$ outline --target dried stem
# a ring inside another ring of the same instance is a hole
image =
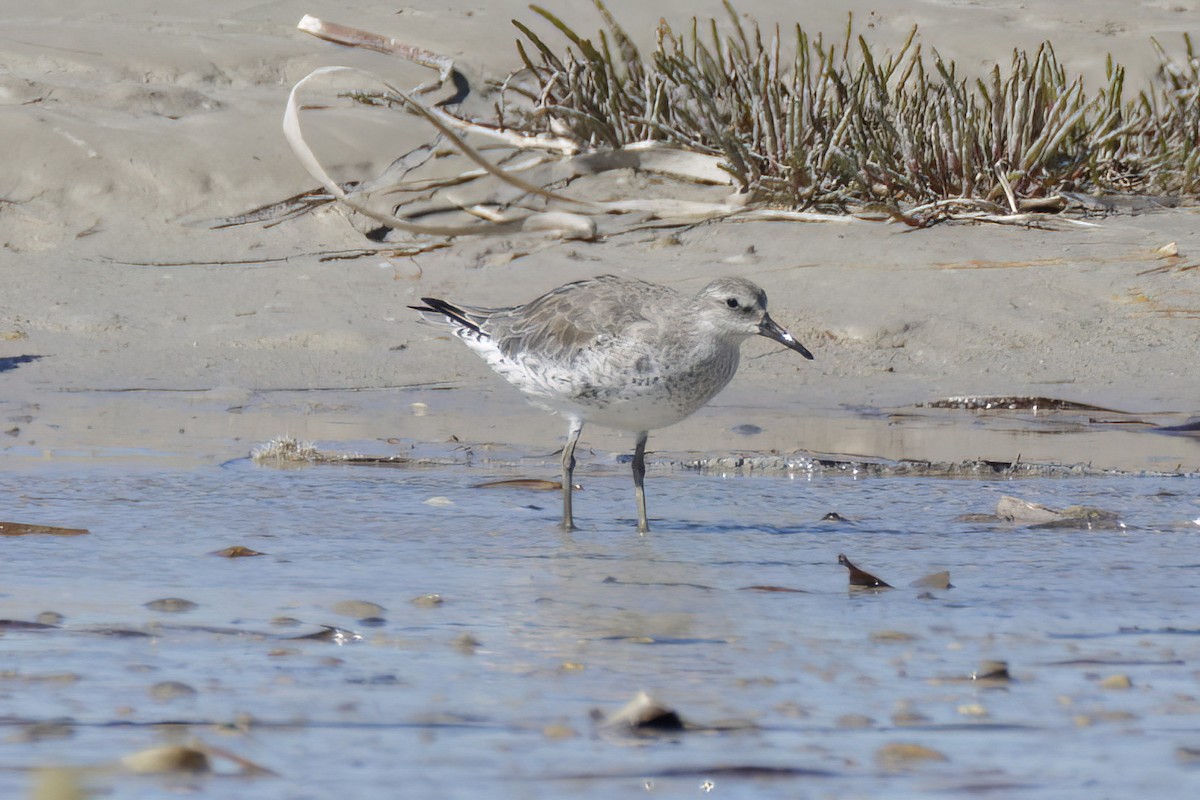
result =
[[[725,34],[716,20],[693,20],[681,35],[661,21],[654,51],[645,60],[600,0],[593,0],[608,27],[593,44],[543,8],[533,8],[567,39],[566,48],[550,46],[529,26],[515,23],[532,48],[520,47],[522,57],[543,88],[535,108],[518,126],[533,130],[568,131],[583,147],[612,148],[650,139],[719,156],[736,183],[769,203],[796,208],[882,202],[902,205],[965,197],[1009,202],[1069,192],[1104,193],[1136,191],[1193,196],[1200,186],[1200,66],[1185,35],[1186,58],[1175,60],[1153,39],[1161,64],[1159,81],[1132,100],[1124,100],[1124,68],[1109,62],[1106,86],[1089,95],[1081,78],[1071,76],[1048,42],[1032,54],[1015,50],[1007,71],[996,67],[984,79],[968,80],[933,51],[931,71],[913,30],[897,51],[879,56],[849,25],[837,47],[796,27],[790,53],[778,28],[768,37],[729,6]],[[609,38],[618,44],[617,56],[608,47]],[[1002,162],[1010,166],[1003,174],[994,167]]]

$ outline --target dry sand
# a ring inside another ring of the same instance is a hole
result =
[[[1096,229],[1061,232],[953,224],[915,233],[887,224],[723,223],[687,230],[671,245],[666,231],[646,231],[594,243],[550,242],[533,237],[464,240],[416,259],[363,258],[322,263],[317,254],[368,245],[337,211],[325,211],[271,228],[251,226],[215,231],[188,223],[242,211],[314,187],[280,135],[280,119],[289,87],[313,68],[331,63],[362,66],[405,86],[428,80],[428,72],[395,59],[320,42],[294,29],[304,13],[399,37],[499,75],[516,66],[511,17],[537,22],[521,2],[416,4],[382,10],[377,4],[226,0],[195,4],[111,0],[107,3],[47,4],[0,12],[0,159],[0,366],[0,444],[12,469],[43,458],[174,456],[196,464],[243,456],[256,443],[284,433],[337,444],[397,438],[421,441],[495,441],[550,450],[562,432],[461,346],[420,325],[406,306],[425,293],[483,305],[521,302],[568,280],[611,271],[690,289],[719,274],[747,275],[768,289],[774,315],[815,352],[813,363],[761,341],[747,345],[743,372],[711,408],[650,440],[657,450],[810,450],[890,457],[1098,460],[1115,466],[1200,468],[1196,439],[1142,436],[1142,452],[1118,437],[993,436],[961,417],[952,424],[905,425],[873,409],[899,409],[948,395],[997,394],[1059,397],[1178,421],[1200,411],[1196,368],[1200,329],[1200,270],[1162,269],[1154,248],[1175,241],[1186,264],[1200,259],[1200,220],[1193,209],[1103,219]],[[860,29],[881,47],[898,46],[914,22],[924,44],[978,72],[1049,37],[1064,61],[1096,78],[1108,51],[1131,68],[1130,87],[1148,80],[1154,65],[1151,35],[1176,50],[1200,3],[885,2],[853,6]],[[611,5],[618,19],[646,46],[660,15],[682,27],[691,14],[722,15],[719,2]],[[785,6],[758,0],[737,5],[764,23],[780,21],[840,35],[844,11],[818,8],[805,20],[780,19]],[[591,7],[575,3],[561,15],[585,33],[601,26]],[[584,438],[597,448],[619,450],[631,444],[612,433],[590,428]],[[744,422],[764,428],[754,437],[730,432]]]

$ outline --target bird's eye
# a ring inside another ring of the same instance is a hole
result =
[[[728,307],[732,309],[737,309],[739,306],[739,301],[735,298],[728,298],[726,302]]]

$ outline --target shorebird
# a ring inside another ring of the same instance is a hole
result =
[[[759,334],[812,359],[812,354],[767,314],[767,294],[750,280],[724,277],[713,281],[692,297],[663,286],[610,274],[563,285],[524,305],[505,308],[481,308],[425,297],[423,306],[410,306],[430,322],[446,325],[491,367],[541,407],[567,418],[569,436],[562,452],[562,530],[573,531],[572,486],[576,447],[585,421],[636,434],[632,466],[640,533],[649,531],[644,488],[645,450],[649,432],[681,421],[699,409],[730,382],[738,367],[741,342]]]

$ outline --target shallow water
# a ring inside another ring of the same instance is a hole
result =
[[[1024,798],[1187,796],[1200,789],[1200,769],[1178,753],[1200,747],[1199,484],[1187,479],[1145,478],[995,481],[650,475],[651,535],[635,535],[630,479],[616,468],[587,472],[576,505],[578,533],[557,531],[557,494],[470,487],[517,473],[476,469],[268,468],[241,461],[199,469],[49,463],[0,474],[4,520],[89,528],[87,537],[5,536],[0,618],[28,621],[49,610],[65,617],[57,629],[0,631],[0,797],[27,797],[42,765],[101,767],[133,751],[193,736],[271,769],[277,776],[148,777],[103,770],[85,772],[86,785],[124,798],[160,797],[166,788],[214,798],[443,797],[606,797],[614,795],[763,797],[996,796]],[[1003,493],[1058,507],[1081,503],[1118,511],[1125,526],[1112,530],[1041,530],[1019,525],[956,521],[964,513],[990,513]],[[636,740],[603,733],[588,719],[591,708],[614,712],[640,690],[647,690],[695,725],[727,728]],[[947,759],[894,765],[878,759],[879,749],[897,742],[923,744]],[[849,590],[839,552],[899,588],[880,592]],[[1006,660],[1015,680],[998,688],[966,680],[985,659]],[[359,622],[331,609],[343,599],[380,603],[382,620]],[[334,625],[362,635],[350,643],[291,639]],[[200,604],[185,614],[150,611],[144,602],[177,596]],[[907,584],[946,568],[955,588],[927,591]],[[189,685],[196,694],[156,700],[150,688],[171,680]],[[210,554],[234,544],[268,554],[231,560]],[[803,589],[805,594],[743,590],[754,584]],[[1128,675],[1131,689],[1103,688],[1101,680]],[[51,736],[33,723],[63,721]],[[480,642],[474,649],[456,643],[464,633]],[[435,592],[440,606],[412,602]],[[820,521],[831,510],[851,522]]]

